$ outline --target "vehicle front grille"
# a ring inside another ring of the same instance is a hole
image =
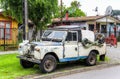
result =
[[[36,45],[31,45],[30,49],[32,50],[30,51],[34,51],[34,49]]]

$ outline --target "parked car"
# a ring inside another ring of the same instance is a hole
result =
[[[56,67],[58,62],[62,62],[75,61],[82,59],[84,59],[87,65],[91,66],[96,65],[97,60],[97,56],[100,56],[100,59],[103,60],[105,59],[106,51],[106,45],[104,42],[100,42],[100,39],[98,39],[96,40],[94,32],[88,30],[84,30],[79,27],[80,26],[71,25],[69,26],[60,26],[53,28],[47,30],[43,33],[41,41],[31,42],[27,41],[23,41],[23,43],[20,43],[19,46],[19,54],[18,58],[20,58],[20,62],[21,64],[24,68],[28,68],[32,67],[36,64],[38,64],[43,73],[48,73],[54,71]]]

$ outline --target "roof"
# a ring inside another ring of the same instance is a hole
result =
[[[91,21],[99,19],[104,17],[106,16],[88,16],[84,17],[69,17],[67,21],[66,18],[63,18],[64,23],[65,22],[70,21]],[[55,18],[51,20],[54,22],[60,22],[61,18]]]
[[[64,19],[61,21],[65,22],[69,22],[82,21],[94,21],[108,16],[86,16],[84,17],[69,17],[67,21],[66,18],[62,18]],[[52,22],[55,23],[56,22],[60,22],[61,20],[61,18],[56,18],[52,19]],[[120,20],[117,19],[113,17],[109,16],[107,17],[117,22],[118,23],[120,23]]]
[[[120,23],[120,20],[115,18],[116,17],[110,17],[109,15],[109,19],[110,18],[115,21],[115,22]]]

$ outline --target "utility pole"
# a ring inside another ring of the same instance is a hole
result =
[[[62,16],[62,6],[63,8],[62,4],[62,0],[61,1],[61,26],[62,24],[62,19],[63,21]]]
[[[28,4],[27,0],[23,0],[23,8],[22,6],[23,12],[23,24],[24,28],[23,29],[23,35],[24,33],[23,38],[25,40],[29,39],[28,38]]]

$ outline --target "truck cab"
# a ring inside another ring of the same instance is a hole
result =
[[[71,26],[60,26],[53,28],[45,30],[42,36],[42,37],[41,41],[31,41],[33,42],[24,41],[24,42],[19,44],[19,54],[18,58],[20,58],[20,62],[23,67],[26,68],[32,67],[35,65],[33,64],[38,64],[42,72],[48,73],[54,71],[56,67],[58,62],[62,62],[75,61],[82,59],[84,59],[87,65],[91,66],[96,65],[97,60],[97,56],[100,56],[100,59],[103,60],[105,59],[106,51],[106,43],[105,45],[104,40],[101,34],[101,38],[103,39],[97,39],[95,34],[94,33],[94,32],[87,30],[83,30],[79,27],[81,26],[69,25]]]

